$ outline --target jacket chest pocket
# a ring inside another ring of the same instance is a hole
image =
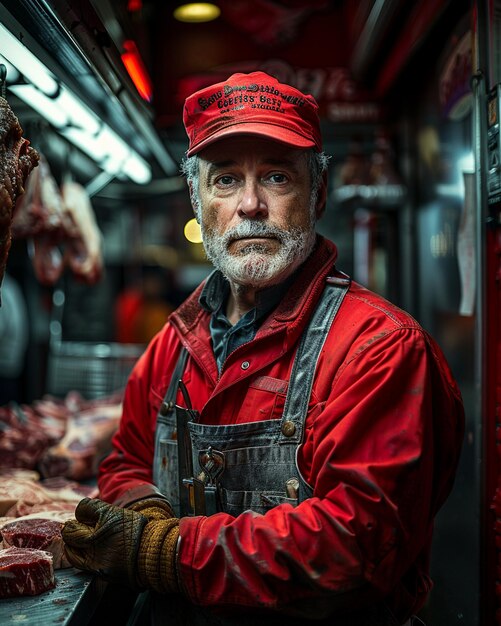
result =
[[[250,383],[243,400],[238,411],[238,422],[249,422],[273,419],[279,419],[283,412],[287,390],[288,383],[285,381],[265,376],[259,376]]]

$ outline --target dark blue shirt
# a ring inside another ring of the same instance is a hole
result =
[[[277,305],[293,280],[292,276],[278,285],[261,290],[256,293],[256,306],[242,316],[236,324],[232,325],[225,314],[228,298],[230,294],[230,286],[219,270],[215,270],[208,278],[199,299],[200,305],[211,314],[210,329],[213,349],[219,372],[221,372],[224,363],[228,355],[238,347],[253,340],[259,327],[266,317]]]

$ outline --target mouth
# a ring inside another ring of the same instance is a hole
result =
[[[230,242],[230,244],[238,242],[248,242],[246,241],[254,242],[265,241],[276,240],[276,237],[269,235],[250,235],[234,238]]]
[[[252,250],[258,252],[260,251],[265,252],[278,245],[279,242],[277,238],[272,236],[259,235],[257,236],[246,236],[232,239],[228,244],[228,248],[233,250],[234,252],[241,253]]]

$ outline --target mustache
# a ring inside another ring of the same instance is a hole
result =
[[[222,243],[227,245],[233,241],[243,238],[252,237],[264,237],[275,238],[283,243],[289,234],[288,232],[273,225],[255,221],[243,221],[236,226],[226,231],[222,237]]]

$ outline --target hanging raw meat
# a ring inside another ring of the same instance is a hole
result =
[[[102,239],[89,198],[83,186],[73,181],[64,182],[60,190],[45,158],[41,155],[39,168],[29,178],[26,188],[26,192],[17,205],[12,226],[12,237],[17,238],[30,238],[33,243],[33,265],[37,278],[42,284],[50,286],[56,283],[65,268],[69,268],[76,278],[88,284],[95,284],[101,277],[103,268],[102,247]]]
[[[88,195],[83,186],[73,181],[68,181],[63,183],[61,190],[63,203],[67,218],[65,249],[65,261],[75,276],[82,281],[88,284],[95,284],[101,277],[103,268],[102,247],[102,240]]]
[[[27,178],[33,167],[37,165],[39,158],[38,153],[29,145],[29,141],[23,137],[23,131],[16,116],[5,99],[0,96],[0,284],[3,278],[11,242],[11,226],[14,208],[17,200],[24,192],[24,186]]]
[[[66,237],[67,224],[60,191],[45,158],[41,155],[39,166],[28,179],[25,193],[17,204],[12,225],[12,237],[17,238],[30,238],[33,242],[33,266],[38,280],[45,285],[53,285],[60,277],[64,268],[63,257],[58,246]]]

